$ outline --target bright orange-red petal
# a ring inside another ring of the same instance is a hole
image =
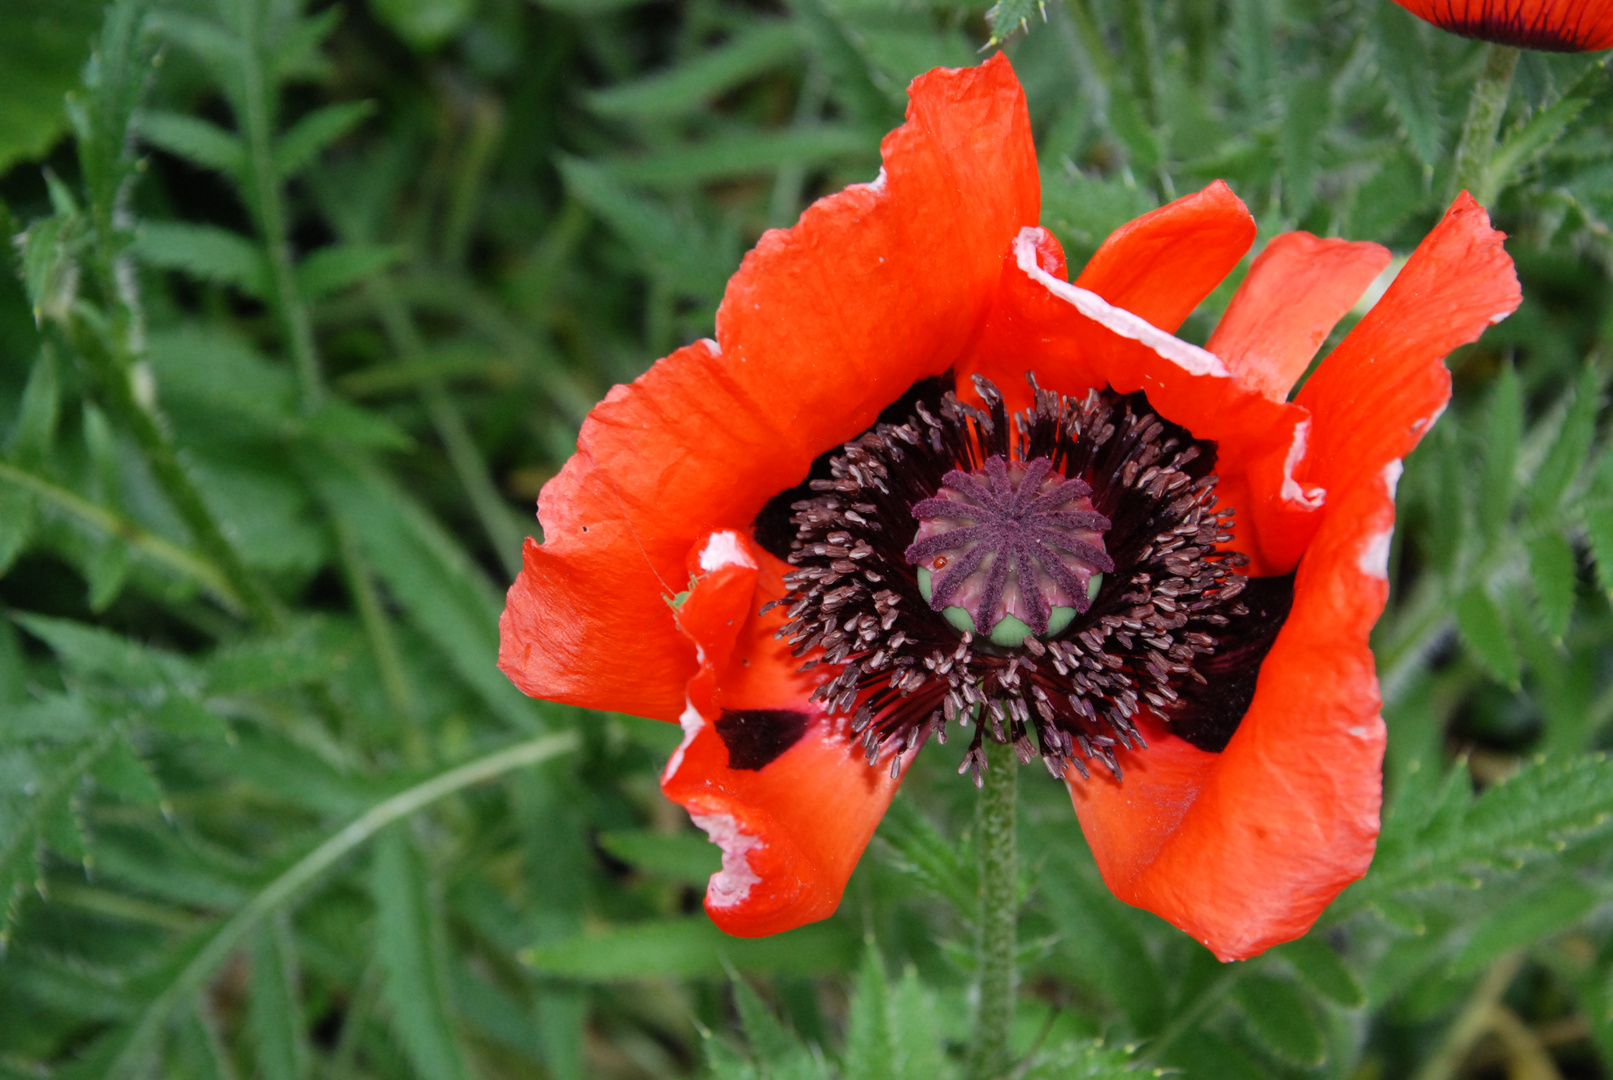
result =
[[[1536,50],[1569,52],[1602,50],[1613,46],[1613,5],[1597,0],[1396,0],[1402,7],[1445,30],[1472,38]]]
[[[1204,943],[1223,960],[1244,959],[1303,933],[1343,887],[1366,872],[1378,833],[1384,729],[1368,635],[1387,598],[1386,563],[1393,513],[1392,472],[1331,495],[1325,520],[1299,566],[1292,612],[1262,666],[1253,703],[1227,748],[1218,756],[1200,751],[1153,727],[1148,750],[1122,754],[1123,784],[1096,772],[1090,781],[1068,776],[1077,813],[1106,882],[1119,898],[1160,915]]]
[[[1171,333],[1240,261],[1256,237],[1256,224],[1244,205],[1224,182],[1217,180],[1203,190],[1183,197],[1124,225],[1108,237],[1083,270],[1075,284]]]
[[[686,738],[663,772],[663,793],[681,805],[724,851],[724,869],[709,883],[705,908],[720,928],[739,937],[772,934],[830,916],[838,906],[845,884],[900,783],[890,775],[888,756],[870,767],[845,731],[845,718],[830,719],[809,699],[813,687],[827,675],[798,673],[800,663],[774,635],[784,620],[783,611],[755,614],[767,599],[781,595],[783,564],[742,539],[738,532],[719,532],[696,546],[712,570],[700,577],[678,614],[679,625],[700,648],[704,663],[689,687],[688,705],[681,718]],[[796,741],[764,764],[738,762],[718,727],[735,722],[781,723]]]
[[[1079,398],[1090,389],[1110,386],[1122,394],[1142,390],[1160,415],[1187,428],[1197,438],[1216,441],[1220,499],[1238,512],[1235,548],[1251,555],[1251,573],[1270,574],[1291,571],[1317,523],[1318,494],[1302,487],[1291,474],[1305,447],[1309,417],[1301,407],[1269,398],[1238,381],[1218,357],[1169,334],[1057,275],[1063,256],[1050,234],[1038,228],[1023,231],[1004,269],[1001,295],[972,363],[963,373],[980,372],[998,384],[1014,408],[1029,403],[1025,371],[1034,371],[1042,387]]]
[[[1240,380],[1274,400],[1285,400],[1329,333],[1391,259],[1390,252],[1379,244],[1320,238],[1301,231],[1274,236],[1254,262],[1205,348],[1220,357]]]
[[[617,386],[584,422],[576,454],[539,497],[544,543],[531,547],[502,623],[501,668],[532,696],[672,720],[682,712],[684,687],[694,668],[694,652],[676,631],[664,597],[685,588],[684,558],[694,539],[715,528],[747,526],[770,497],[802,481],[815,457],[869,427],[881,410],[916,380],[945,370],[965,355],[983,322],[1000,276],[1002,253],[1018,230],[1039,214],[1040,188],[1023,93],[1006,58],[997,56],[976,68],[934,71],[913,81],[907,122],[883,140],[884,172],[873,184],[855,185],[810,207],[793,229],[767,232],[730,282],[717,318],[717,342],[691,344],[659,362],[630,386]]]
[[[1443,410],[1450,393],[1450,376],[1442,361],[1452,349],[1477,339],[1487,326],[1509,315],[1522,300],[1514,267],[1485,211],[1464,191],[1439,224],[1421,243],[1384,296],[1323,362],[1295,398],[1315,415],[1315,423],[1305,468],[1308,480],[1332,491],[1345,489],[1406,455]]]

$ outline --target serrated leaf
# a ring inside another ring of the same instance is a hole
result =
[[[803,50],[802,34],[796,25],[786,20],[767,19],[749,24],[719,46],[660,74],[590,93],[586,99],[591,110],[603,116],[657,119],[690,113],[738,84],[790,61]]]
[[[703,835],[687,832],[669,834],[643,830],[602,833],[598,838],[599,845],[611,855],[646,873],[703,889],[711,875],[721,871],[721,851]]]
[[[1557,513],[1559,505],[1585,464],[1595,433],[1596,418],[1601,409],[1604,372],[1595,363],[1586,363],[1572,393],[1572,399],[1554,441],[1532,479],[1530,491],[1532,517],[1538,522],[1550,523]]]
[[[744,973],[808,974],[852,968],[860,951],[854,934],[843,924],[831,922],[816,923],[768,938],[743,939],[726,936],[703,915],[692,918],[643,922],[534,947],[523,953],[523,960],[542,974],[593,981],[604,981],[659,976],[701,977],[723,975],[725,961]]]
[[[740,1020],[740,1027],[751,1050],[766,1072],[774,1072],[791,1058],[806,1054],[805,1048],[773,1013],[745,979],[736,976],[731,983],[734,1004]]]
[[[16,463],[23,466],[37,465],[47,457],[55,440],[61,409],[61,391],[54,350],[48,346],[41,349],[30,371],[10,439],[9,454]]]
[[[890,1010],[890,993],[883,962],[876,947],[871,943],[865,948],[856,983],[855,992],[848,1009],[849,1019],[843,1065],[846,1076],[858,1080],[895,1080],[896,1068]]]
[[[68,620],[23,613],[12,613],[11,618],[31,634],[48,644],[68,669],[82,676],[100,676],[113,681],[125,688],[152,688],[192,682],[191,669],[180,657],[150,649],[104,629]]]
[[[1598,578],[1606,592],[1613,596],[1613,507],[1588,507],[1584,512],[1587,537],[1595,559]]]
[[[1355,976],[1330,946],[1314,937],[1304,937],[1280,946],[1275,952],[1289,962],[1309,986],[1346,1008],[1356,1008],[1366,1003],[1365,993]]]
[[[597,165],[619,181],[661,188],[683,188],[699,183],[773,172],[785,166],[819,167],[849,158],[875,158],[879,141],[878,134],[855,125],[822,125],[707,139],[637,156],[601,160]]]
[[[972,848],[946,839],[912,802],[899,796],[891,804],[879,827],[878,836],[896,852],[896,868],[912,875],[923,885],[966,917],[978,904],[977,874]]]
[[[202,167],[214,170],[232,178],[242,176],[246,159],[245,150],[238,136],[211,122],[184,114],[150,110],[140,115],[137,130],[147,143]]]
[[[891,996],[891,1019],[892,1037],[895,1053],[895,1076],[900,1080],[942,1080],[948,1073],[942,1028],[938,1018],[934,997],[919,977],[915,969],[909,966]]]
[[[1479,522],[1487,538],[1493,542],[1510,519],[1517,490],[1515,474],[1524,421],[1521,385],[1512,364],[1503,364],[1497,378],[1490,398],[1483,453],[1483,472],[1477,508]]]
[[[1526,122],[1508,134],[1490,158],[1479,190],[1473,194],[1483,205],[1492,205],[1498,194],[1506,189],[1517,173],[1556,143],[1601,87],[1604,78],[1605,60],[1589,68],[1561,98],[1530,116]]]
[[[198,278],[234,287],[254,298],[265,299],[270,291],[270,273],[267,259],[260,248],[245,237],[217,226],[167,222],[148,222],[141,227],[132,246],[135,256],[151,266],[182,271]]]
[[[1546,532],[1535,537],[1527,543],[1531,579],[1534,585],[1543,627],[1554,640],[1561,641],[1568,628],[1574,608],[1578,566],[1573,549],[1561,535],[1555,532]]]
[[[1250,1030],[1271,1051],[1285,1060],[1300,1066],[1311,1067],[1321,1064],[1325,1057],[1325,1041],[1311,1003],[1295,984],[1287,980],[1264,975],[1245,975],[1238,983],[1232,994],[1243,1011]]]
[[[1576,923],[1598,904],[1598,892],[1573,876],[1559,876],[1511,900],[1480,922],[1452,964],[1452,975],[1458,977],[1472,974],[1484,969],[1505,953],[1553,935]]]
[[[1425,167],[1434,167],[1441,161],[1444,121],[1441,117],[1436,73],[1439,69],[1430,56],[1426,41],[1428,30],[1417,18],[1394,4],[1374,4],[1372,14],[1373,37],[1381,82],[1387,92],[1408,144]]]
[[[258,1074],[264,1080],[303,1080],[308,1076],[310,1055],[307,1046],[300,1001],[294,946],[283,923],[276,919],[258,928],[250,943],[251,968],[248,1025],[252,1037]]]
[[[996,45],[1017,31],[1028,26],[1031,19],[1045,20],[1045,5],[1039,0],[997,0],[987,12],[986,18],[991,30],[989,44]]]
[[[163,798],[162,790],[151,770],[125,736],[121,735],[112,740],[105,753],[98,758],[93,769],[93,776],[99,786],[110,793],[128,801],[150,806],[161,806]]]
[[[169,9],[158,13],[151,19],[151,26],[163,37],[179,45],[207,64],[221,80],[235,71],[240,58],[241,44],[238,38],[224,27],[210,20]]]
[[[1502,612],[1481,584],[1473,584],[1456,597],[1453,609],[1459,633],[1472,652],[1497,679],[1508,686],[1517,686],[1521,676],[1520,663]]]
[[[393,1033],[419,1075],[438,1080],[468,1080],[465,1058],[447,1008],[446,982],[440,954],[442,945],[425,872],[403,826],[393,826],[378,839],[371,875],[371,893],[377,910],[376,953],[382,972],[382,997],[388,1007]]]
[[[275,170],[282,179],[291,179],[299,174],[317,159],[322,152],[376,112],[374,103],[367,101],[337,103],[314,110],[300,119],[279,137],[273,152]]]
[[[1332,92],[1330,80],[1324,75],[1292,80],[1285,95],[1282,124],[1278,146],[1283,168],[1283,196],[1290,214],[1301,219],[1314,204],[1322,160],[1322,140],[1331,125]]]
[[[0,477],[0,576],[4,576],[18,557],[26,548],[33,533],[37,518],[37,514],[34,497],[25,490],[7,485],[4,479]]]
[[[1476,875],[1517,874],[1542,859],[1557,858],[1564,848],[1605,835],[1613,815],[1613,767],[1603,755],[1544,758],[1527,764],[1511,777],[1491,785],[1475,799],[1466,783],[1446,788],[1452,793],[1431,821],[1419,821],[1396,810],[1387,819],[1371,871],[1336,903],[1338,916],[1364,905],[1403,903],[1395,897],[1439,885],[1470,881]]]
[[[151,726],[170,735],[186,738],[198,738],[225,740],[230,736],[229,726],[224,720],[200,702],[186,696],[171,694],[157,707],[147,714],[146,719]]]
[[[1268,113],[1272,98],[1272,87],[1277,66],[1273,17],[1270,0],[1237,0],[1232,6],[1227,40],[1234,60],[1236,83],[1244,104],[1257,119],[1263,119]]]

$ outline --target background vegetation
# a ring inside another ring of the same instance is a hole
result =
[[[996,27],[1027,86],[1044,172],[1044,217],[1078,265],[1118,223],[1220,176],[1250,204],[1265,235],[1295,227],[1412,248],[1450,199],[1452,149],[1485,48],[1432,30],[1384,0],[1080,0],[988,15],[979,0],[7,0],[0,10],[0,225],[17,239],[0,277],[0,893],[0,1077],[384,1078],[723,1076],[941,1079],[955,1072],[969,1020],[972,788],[953,777],[958,744],[923,755],[832,920],[766,941],[723,939],[698,910],[716,853],[655,786],[675,728],[527,701],[495,671],[496,621],[540,485],[571,452],[579,420],[608,387],[709,328],[725,279],[763,228],[790,223],[811,197],[871,176],[914,73],[974,61]],[[1459,356],[1455,406],[1407,466],[1394,559],[1395,595],[1377,641],[1391,735],[1386,830],[1375,866],[1304,940],[1228,967],[1160,920],[1117,903],[1100,884],[1061,787],[1027,776],[1022,788],[1024,1076],[1082,1078],[1174,1067],[1190,1077],[1608,1076],[1613,1056],[1613,767],[1600,754],[1613,720],[1613,610],[1613,472],[1603,412],[1613,259],[1613,91],[1596,57],[1524,55],[1486,192],[1525,282],[1524,308]],[[1202,341],[1232,282],[1184,330]]]

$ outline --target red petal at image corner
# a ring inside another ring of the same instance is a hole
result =
[[[885,137],[882,177],[814,202],[794,228],[766,232],[730,282],[717,318],[717,341],[680,348],[628,386],[617,386],[583,423],[576,454],[539,496],[544,543],[529,542],[501,624],[500,667],[530,696],[671,721],[680,714],[695,658],[662,599],[684,589],[683,559],[695,540],[712,529],[748,525],[770,497],[802,481],[815,457],[861,432],[914,381],[959,364],[993,300],[1007,246],[1040,212],[1040,183],[1022,90],[1006,58],[999,55],[974,68],[934,71],[912,82],[907,123]]]
[[[1568,52],[1595,51],[1613,47],[1613,5],[1603,0],[1394,0],[1401,8],[1449,32],[1499,44],[1545,51]]]
[[[1224,960],[1245,958],[1304,933],[1342,888],[1368,869],[1377,837],[1384,731],[1369,635],[1386,602],[1388,558],[1399,464],[1446,406],[1451,383],[1442,358],[1515,309],[1522,299],[1515,270],[1485,212],[1464,193],[1419,247],[1383,298],[1327,358],[1296,398],[1315,418],[1307,475],[1329,491],[1320,528],[1298,566],[1293,608],[1260,672],[1254,701],[1228,746],[1219,756],[1199,751],[1157,729],[1148,732],[1149,750],[1121,754],[1125,780],[1069,778],[1073,802],[1106,883],[1121,899],[1157,913],[1202,941]]]
[[[723,870],[712,878],[706,896],[706,911],[721,929],[737,936],[764,936],[825,918],[835,912],[848,879],[900,784],[890,774],[888,754],[871,766],[844,731],[845,719],[829,720],[809,697],[824,675],[799,672],[800,661],[774,635],[785,619],[781,610],[756,614],[768,599],[783,595],[784,565],[736,532],[724,530],[698,541],[690,556],[691,570],[699,576],[677,614],[678,625],[702,657],[681,721],[686,736],[663,772],[662,787],[723,850]],[[729,749],[715,727],[720,717],[752,710],[787,711],[800,716],[804,731],[795,742],[761,769],[733,768]]]

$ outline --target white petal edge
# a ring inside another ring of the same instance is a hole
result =
[[[1284,462],[1281,495],[1284,500],[1308,509],[1316,509],[1325,503],[1326,490],[1319,487],[1302,487],[1293,477],[1294,470],[1304,458],[1311,424],[1310,419],[1303,419],[1295,425],[1292,441]]]
[[[1368,539],[1358,559],[1358,565],[1362,573],[1380,580],[1387,580],[1394,526],[1390,526]],[[1394,500],[1403,469],[1402,461],[1395,459],[1383,468],[1382,479],[1391,502]]]
[[[743,540],[736,531],[722,530],[710,534],[700,554],[699,563],[702,573],[708,573],[730,566],[738,566],[756,570],[756,564]]]
[[[1038,227],[1023,227],[1014,242],[1017,266],[1032,279],[1045,287],[1055,296],[1072,305],[1084,316],[1099,323],[1120,336],[1139,342],[1192,375],[1230,378],[1231,374],[1219,357],[1159,329],[1133,313],[1110,304],[1097,294],[1059,279],[1041,268],[1037,259],[1037,238],[1045,232]]]
[[[761,882],[761,878],[751,868],[748,861],[748,853],[762,845],[761,838],[743,833],[732,814],[718,813],[714,814],[691,814],[692,822],[707,833],[710,840],[722,849],[722,870],[709,879],[706,897],[707,906],[721,909],[742,903],[748,896],[752,886]]]
[[[686,705],[679,717],[679,723],[684,733],[682,741],[670,757],[662,775],[663,784],[671,781],[681,766],[685,753],[705,725],[704,718],[696,707],[686,699]]]

